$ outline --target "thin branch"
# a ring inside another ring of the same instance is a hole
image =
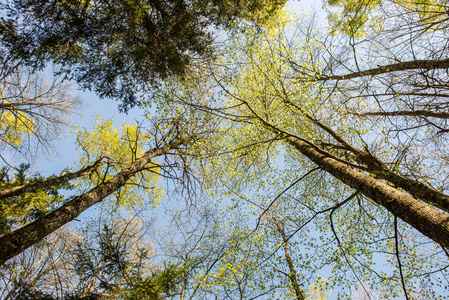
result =
[[[307,173],[298,179],[296,180],[286,188],[273,199],[270,203],[267,208],[265,208],[261,215],[258,217],[258,221],[255,230],[257,230],[260,224],[261,220],[264,215],[271,207],[275,202],[275,201],[292,187],[302,180],[310,174],[315,171],[321,168],[317,167],[313,169],[308,171]]]
[[[397,223],[397,218],[398,217],[394,216],[394,224],[395,244],[395,254],[397,259],[398,265],[401,281],[402,289],[403,289],[406,300],[409,300],[408,292],[407,292],[403,275],[402,266],[401,259],[400,261],[399,248],[398,232]]]

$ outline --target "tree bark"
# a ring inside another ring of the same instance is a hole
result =
[[[64,175],[54,178],[46,179],[23,185],[9,188],[0,191],[0,199],[3,199],[16,196],[22,195],[22,194],[35,192],[40,189],[50,188],[52,186],[59,186],[73,179],[81,177],[90,173],[96,169],[100,166],[104,156],[100,156],[95,163],[80,170],[76,172],[72,173],[70,172]]]
[[[356,72],[351,73],[343,75],[338,75],[328,76],[324,75],[316,79],[317,81],[336,80],[343,80],[363,77],[368,76],[373,76],[392,72],[399,71],[418,69],[424,70],[441,69],[449,69],[449,58],[446,59],[438,60],[418,60],[402,62],[397,63],[383,66],[380,66],[377,68]]]
[[[291,136],[287,136],[286,141],[315,163],[322,169],[326,171],[342,182],[355,189],[385,208],[394,215],[406,222],[423,234],[442,246],[449,249],[449,216],[442,212],[423,203],[409,195],[402,192],[370,176],[360,172],[328,156],[311,144],[298,138]]]
[[[359,162],[365,164],[368,168],[369,172],[373,173],[378,178],[387,180],[394,185],[403,189],[409,193],[414,197],[423,201],[430,205],[437,207],[449,213],[449,197],[443,193],[435,190],[415,180],[412,180],[406,177],[393,172],[379,159],[367,151],[360,150],[352,145],[330,128],[306,113],[304,113],[308,119],[309,119],[321,128],[327,132],[338,142],[342,145],[342,148],[351,152],[355,155]]]
[[[189,138],[185,138],[165,145],[159,148],[152,149],[144,153],[143,155],[106,182],[75,198],[61,207],[41,218],[13,232],[6,234],[0,238],[0,265],[12,258],[34,244],[46,237],[46,236],[77,217],[84,211],[113,193],[126,184],[127,180],[145,168],[152,158],[168,153],[169,150],[175,149],[180,145],[186,142]]]
[[[359,113],[356,115],[365,116],[404,116],[423,117],[430,117],[444,119],[449,119],[449,113],[447,112],[430,111],[426,110],[415,110],[413,111],[395,111],[387,112],[381,111],[373,112]]]
[[[444,211],[449,213],[449,197],[441,192],[434,190],[427,186],[415,180],[413,180],[395,173],[388,170],[380,170],[378,171],[373,171],[377,178],[384,179],[388,181],[394,185],[403,189],[409,193],[414,197],[421,200],[426,203],[430,205],[434,206]]]
[[[289,239],[286,235],[283,227],[272,219],[272,220],[275,225],[277,230],[281,235],[283,242],[284,251],[284,255],[290,271],[289,276],[288,276],[293,286],[296,295],[296,299],[299,300],[304,300],[306,299],[300,287],[297,277],[297,273],[291,256],[290,249]]]

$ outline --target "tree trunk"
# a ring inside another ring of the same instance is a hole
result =
[[[416,110],[412,111],[392,111],[388,112],[380,111],[373,112],[359,113],[355,115],[366,116],[402,116],[423,117],[430,117],[444,119],[449,119],[449,113],[447,112],[432,111],[426,110]]]
[[[350,151],[357,157],[360,162],[366,165],[371,173],[375,174],[377,178],[384,179],[388,181],[394,185],[403,189],[409,193],[414,197],[423,201],[430,205],[437,207],[449,213],[449,197],[443,193],[435,190],[419,182],[393,172],[379,159],[367,151],[360,150],[349,143],[329,127],[319,121],[306,113],[304,113],[306,117],[328,133],[337,141],[342,145],[341,149]],[[301,111],[301,108],[297,109]]]
[[[286,235],[283,227],[272,219],[272,220],[275,225],[277,230],[281,235],[283,242],[284,251],[284,255],[290,271],[289,276],[288,276],[293,286],[297,300],[306,300],[305,296],[301,290],[297,277],[297,273],[291,256],[290,249],[289,239]]]
[[[324,154],[311,144],[298,138],[291,136],[287,136],[286,141],[315,163],[322,169],[326,171],[342,182],[355,189],[385,208],[394,215],[398,217],[443,247],[449,249],[449,216],[442,212],[423,203],[409,195],[402,192],[370,176],[353,169],[341,162]]]
[[[378,170],[373,172],[377,178],[387,180],[395,186],[403,189],[409,193],[414,197],[421,200],[426,203],[430,205],[434,206],[444,211],[449,213],[449,197],[441,192],[435,190],[415,180],[410,179],[401,175],[395,173],[388,170]]]
[[[174,149],[188,140],[186,139],[181,139],[176,142],[170,143],[162,147],[149,150],[123,170],[106,182],[75,198],[61,207],[41,218],[13,232],[7,234],[0,238],[0,265],[46,237],[46,236],[77,217],[84,211],[113,193],[126,184],[127,180],[145,168],[152,158],[165,154],[171,149]]]

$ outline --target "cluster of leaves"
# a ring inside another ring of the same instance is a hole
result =
[[[136,124],[127,125],[125,122],[120,129],[115,127],[111,119],[97,119],[97,125],[94,126],[92,132],[85,129],[77,131],[77,143],[78,148],[81,152],[81,156],[78,160],[78,165],[82,167],[90,164],[100,157],[106,157],[107,163],[98,168],[88,177],[81,178],[76,184],[78,189],[82,191],[107,181],[142,155],[150,141],[151,136],[147,132],[142,132],[143,128]],[[140,173],[128,181],[126,185],[114,193],[115,203],[112,207],[128,208],[129,209],[138,205],[143,205],[143,201],[147,199],[153,206],[158,205],[163,193],[163,189],[156,184],[160,181],[160,168],[155,164],[149,164],[144,171]]]
[[[23,112],[19,112],[15,115],[10,112],[5,112],[0,115],[0,120],[1,124],[0,127],[1,137],[2,143],[12,147],[17,148],[22,144],[24,135],[31,134],[34,126],[32,120],[28,119]]]

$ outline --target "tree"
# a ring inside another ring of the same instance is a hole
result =
[[[173,150],[181,154],[182,145],[190,143],[195,139],[199,137],[197,133],[193,132],[195,126],[187,124],[181,124],[175,120],[169,120],[162,129],[155,128],[152,136],[142,137],[137,129],[125,126],[121,139],[116,137],[118,144],[101,144],[108,136],[112,137],[113,132],[104,131],[95,133],[103,136],[101,140],[87,140],[80,146],[87,150],[87,159],[89,159],[90,150],[101,151],[103,156],[112,155],[103,170],[103,175],[98,167],[92,179],[95,187],[70,200],[62,206],[43,216],[31,223],[10,233],[5,234],[0,238],[1,242],[0,252],[2,257],[1,264],[42,239],[46,236],[60,227],[74,219],[85,210],[113,193],[126,189],[131,185],[136,185],[147,190],[151,190],[151,182],[147,180],[155,177],[154,173],[158,174],[158,167],[152,160],[159,156],[170,155]],[[153,148],[144,152],[141,142],[145,140],[153,143]],[[95,143],[99,143],[100,148],[95,148]],[[176,169],[175,165],[168,166]],[[70,178],[65,176],[65,180]],[[23,193],[28,190],[24,189]]]
[[[2,273],[3,277],[2,288],[5,292],[1,299],[28,299],[33,297],[51,299],[98,299],[102,298],[115,299],[164,299],[164,295],[169,296],[178,286],[178,271],[175,266],[159,265],[154,258],[154,247],[147,242],[147,231],[152,228],[142,220],[138,214],[128,218],[120,217],[117,213],[90,220],[81,228],[75,229],[61,228],[44,239],[41,243],[34,245],[6,264],[2,266]]]
[[[269,225],[273,226],[275,231],[280,235],[281,239],[281,244],[283,248],[284,252],[285,260],[288,266],[288,270],[289,272],[285,274],[290,281],[294,291],[295,298],[298,300],[306,300],[304,291],[300,288],[300,283],[294,262],[292,258],[290,241],[289,240],[289,236],[286,234],[285,225],[283,224],[283,220],[275,220],[272,214],[269,215],[271,223]]]
[[[377,29],[369,31],[368,39],[343,39],[343,41],[353,45],[353,50],[349,52],[337,46],[321,57],[323,66],[321,74],[310,72],[299,65],[293,66],[299,73],[298,79],[302,81],[319,82],[321,89],[333,89],[334,105],[341,105],[341,113],[361,117],[360,123],[368,119],[372,128],[385,134],[385,144],[398,151],[396,158],[390,158],[394,167],[408,173],[405,177],[420,179],[433,186],[428,187],[418,182],[386,173],[387,169],[375,176],[385,179],[402,188],[417,198],[446,211],[448,210],[447,196],[437,192],[435,188],[444,193],[446,185],[419,167],[418,151],[410,149],[411,145],[427,144],[426,149],[419,147],[422,152],[432,153],[430,163],[447,166],[440,143],[444,142],[447,128],[446,97],[447,74],[443,71],[447,68],[447,48],[443,31],[439,27],[426,33],[414,34],[414,14],[432,14],[432,11],[408,12],[409,18],[401,16],[397,17],[398,21],[380,33]],[[432,39],[436,46],[427,47],[427,39]],[[371,47],[368,54],[361,51],[365,46]],[[323,46],[331,50],[330,44],[324,42]],[[385,48],[391,51],[386,55]],[[426,130],[426,136],[421,133]]]
[[[380,103],[363,98],[361,91],[378,92],[376,85],[367,87],[356,79],[365,76],[387,74],[392,77],[379,78],[379,83],[394,82],[397,74],[411,80],[397,82],[405,87],[416,88],[409,81],[432,74],[435,81],[445,82],[445,73],[437,70],[444,67],[445,59],[419,59],[390,62],[396,57],[406,58],[407,48],[400,44],[389,50],[403,49],[389,56],[389,52],[378,52],[378,58],[388,58],[383,63],[369,71],[361,69],[347,73],[331,73],[338,67],[349,69],[344,59],[347,52],[338,52],[319,38],[312,22],[303,27],[290,29],[288,20],[282,15],[263,30],[247,27],[234,37],[228,49],[228,60],[224,60],[220,69],[216,64],[210,70],[213,80],[204,86],[189,83],[184,88],[179,84],[172,89],[162,92],[164,99],[172,99],[173,105],[188,105],[220,118],[222,127],[213,141],[198,147],[214,150],[220,149],[219,155],[205,163],[211,185],[217,184],[262,207],[262,215],[276,201],[285,198],[295,201],[298,211],[291,211],[296,218],[292,223],[298,230],[308,225],[322,233],[317,242],[300,241],[311,248],[320,249],[322,260],[315,257],[304,268],[313,271],[331,263],[345,275],[335,274],[339,281],[350,289],[350,283],[342,278],[352,271],[355,283],[376,278],[387,285],[386,289],[392,297],[402,292],[407,298],[418,285],[425,286],[434,271],[441,275],[434,281],[444,286],[444,271],[447,267],[447,249],[449,245],[447,187],[444,171],[432,177],[426,175],[427,168],[417,165],[427,163],[416,149],[428,150],[419,143],[423,133],[419,131],[409,139],[414,150],[390,147],[390,138],[380,124],[362,123],[357,113],[362,108]],[[377,271],[372,259],[379,251],[385,254],[384,259],[394,267],[394,274],[389,276],[383,271]],[[429,150],[440,155],[429,159],[443,161],[444,149],[436,147]],[[215,89],[222,89],[224,96],[214,95],[208,100],[205,96]],[[353,40],[342,37],[340,43],[349,42],[349,50],[354,45]],[[443,50],[434,49],[435,56],[444,52],[445,44],[436,44],[443,46]],[[420,46],[419,41],[428,37],[423,36],[412,39]],[[426,293],[435,297],[438,292],[429,289]],[[429,260],[424,251],[430,251],[434,260]],[[343,89],[332,81],[345,84]],[[357,56],[357,49],[348,54]],[[280,160],[284,162],[285,166],[277,166]],[[198,92],[192,92],[192,87],[199,88]],[[393,88],[387,93],[397,93]],[[309,184],[303,183],[306,177]]]
[[[67,77],[75,79],[84,88],[95,91],[99,96],[113,98],[122,102],[120,108],[125,111],[139,102],[136,92],[156,84],[168,76],[184,74],[188,65],[196,61],[213,58],[212,46],[214,38],[210,30],[212,26],[227,29],[232,29],[235,19],[246,19],[250,21],[263,21],[286,2],[283,0],[237,1],[142,1],[138,0],[108,1],[63,1],[55,0],[29,1],[25,0],[3,5],[2,8],[5,13],[1,20],[2,77],[14,70],[18,63],[40,68],[50,61],[63,65],[61,72]]]
[[[3,152],[1,157],[6,164],[8,159],[4,155],[6,151],[19,152],[26,158],[31,158],[40,152],[41,147],[47,151],[52,148],[51,141],[62,136],[71,123],[70,119],[76,115],[81,105],[81,100],[70,93],[71,85],[62,81],[61,76],[48,80],[43,72],[32,72],[29,68],[22,66],[0,79],[0,147]]]

